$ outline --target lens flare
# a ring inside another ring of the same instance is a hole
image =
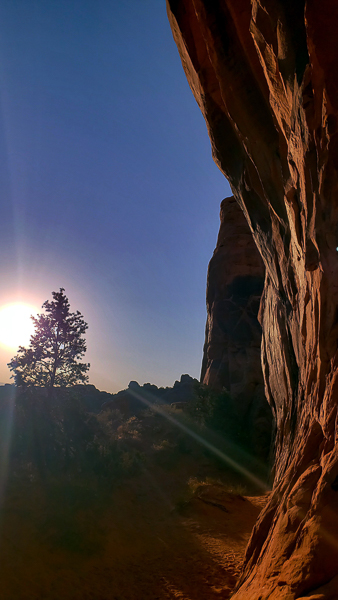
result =
[[[14,416],[15,400],[16,391],[14,386],[10,386],[7,392],[7,397],[3,398],[2,412],[0,426],[0,504],[0,508],[2,507],[7,481],[10,449]]]
[[[161,415],[196,441],[232,468],[239,473],[265,493],[270,489],[264,481],[247,469],[241,464],[209,442],[189,427],[183,423],[182,423],[166,412],[130,388],[127,391],[155,412]]]

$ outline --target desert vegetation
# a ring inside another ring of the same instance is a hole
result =
[[[167,537],[174,525],[174,543],[177,547],[187,538],[182,529],[182,519],[191,525],[194,513],[202,510],[205,528],[208,521],[203,511],[215,511],[230,522],[227,514],[235,509],[234,498],[242,505],[244,495],[263,494],[256,481],[264,476],[257,465],[245,465],[251,472],[256,468],[257,480],[245,478],[241,467],[248,456],[244,446],[240,447],[241,432],[231,425],[232,439],[226,439],[223,429],[229,409],[223,409],[225,394],[213,394],[186,376],[176,383],[176,397],[180,397],[180,386],[191,391],[187,401],[165,402],[175,388],[164,388],[157,390],[156,386],[132,384],[127,390],[114,396],[100,392],[92,386],[78,386],[55,388],[52,397],[47,389],[35,387],[23,389],[8,385],[0,388],[0,414],[2,470],[2,502],[1,521],[6,541],[6,559],[2,556],[3,599],[48,597],[91,598],[97,582],[94,572],[84,586],[76,591],[78,568],[103,562],[110,570],[112,557],[118,561],[118,571],[123,572],[129,560],[120,548],[134,547],[134,528],[142,531],[144,551],[155,560],[149,547],[153,527],[162,541],[159,545],[166,549]],[[245,545],[240,534],[238,542],[241,548],[230,572],[219,565],[216,579],[225,590],[221,597],[227,598],[235,582]],[[174,598],[169,577],[160,590],[153,582],[137,597],[146,598]],[[192,549],[190,534],[188,548],[184,553],[186,562],[200,560],[200,571],[196,573],[197,580],[211,562],[200,556],[202,549]],[[249,522],[243,535],[246,541],[260,507],[248,503]],[[126,577],[121,598],[134,598],[133,584]],[[67,571],[68,589],[56,578],[60,566]],[[108,579],[112,586],[111,578],[100,572],[107,588],[99,598],[108,598]],[[33,584],[25,569],[29,564],[37,579]],[[197,597],[210,598],[210,586],[204,583],[205,590]],[[112,535],[117,527],[119,541],[117,548],[112,541]],[[136,559],[134,576],[140,581],[139,566]],[[212,516],[215,529],[223,526]],[[21,585],[13,575],[19,570]],[[187,575],[180,572],[180,586]],[[177,551],[176,561],[183,551]]]

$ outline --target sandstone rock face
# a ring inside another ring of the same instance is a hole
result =
[[[338,4],[333,0],[168,0],[168,13],[173,32],[190,85],[207,122],[215,160],[230,182],[234,195],[245,215],[266,267],[266,277],[260,312],[263,335],[262,360],[266,394],[277,421],[275,476],[273,493],[254,530],[247,551],[243,573],[235,598],[249,600],[317,598],[338,598],[338,422],[337,411],[338,389],[338,252],[338,142],[337,127],[338,105]]]
[[[248,445],[257,457],[266,459],[269,455],[272,425],[272,417],[271,410],[265,398],[261,361],[261,327],[257,319],[260,301],[264,284],[264,266],[243,213],[235,199],[231,197],[223,200],[221,204],[220,218],[221,222],[216,248],[209,264],[207,280],[207,319],[203,361],[200,381],[216,390],[226,389],[230,392],[234,413],[245,429]]]

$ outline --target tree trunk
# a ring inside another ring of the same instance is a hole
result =
[[[235,596],[236,600],[299,599],[308,594],[314,598],[338,598],[338,452],[337,439],[338,361],[337,345],[338,265],[338,144],[337,127],[338,105],[337,46],[338,6],[333,0],[283,0],[168,0],[168,13],[172,29],[190,85],[206,120],[212,142],[214,159],[229,180],[235,197],[243,210],[266,267],[266,277],[260,313],[263,332],[262,357],[266,394],[275,416],[277,427],[275,474],[273,493],[254,530],[247,551],[241,581]]]
[[[52,391],[54,387],[56,373],[58,360],[59,356],[59,348],[58,344],[59,340],[59,329],[57,329],[55,344],[54,351],[54,360],[50,383],[49,388],[49,395],[50,397],[52,395]]]

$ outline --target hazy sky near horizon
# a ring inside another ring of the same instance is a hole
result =
[[[231,193],[228,184],[213,162],[205,123],[187,83],[167,19],[165,0],[46,0],[0,0],[0,185],[1,219],[0,227],[1,267],[0,306],[18,300],[40,307],[53,291],[64,287],[73,310],[80,310],[88,323],[86,360],[91,363],[90,382],[102,390],[115,391],[125,388],[130,380],[170,386],[183,372],[199,378],[202,355],[206,314],[205,295],[207,266],[215,245],[219,226],[219,203]],[[13,355],[13,350],[0,347],[0,383],[8,382],[10,374],[5,364]]]

